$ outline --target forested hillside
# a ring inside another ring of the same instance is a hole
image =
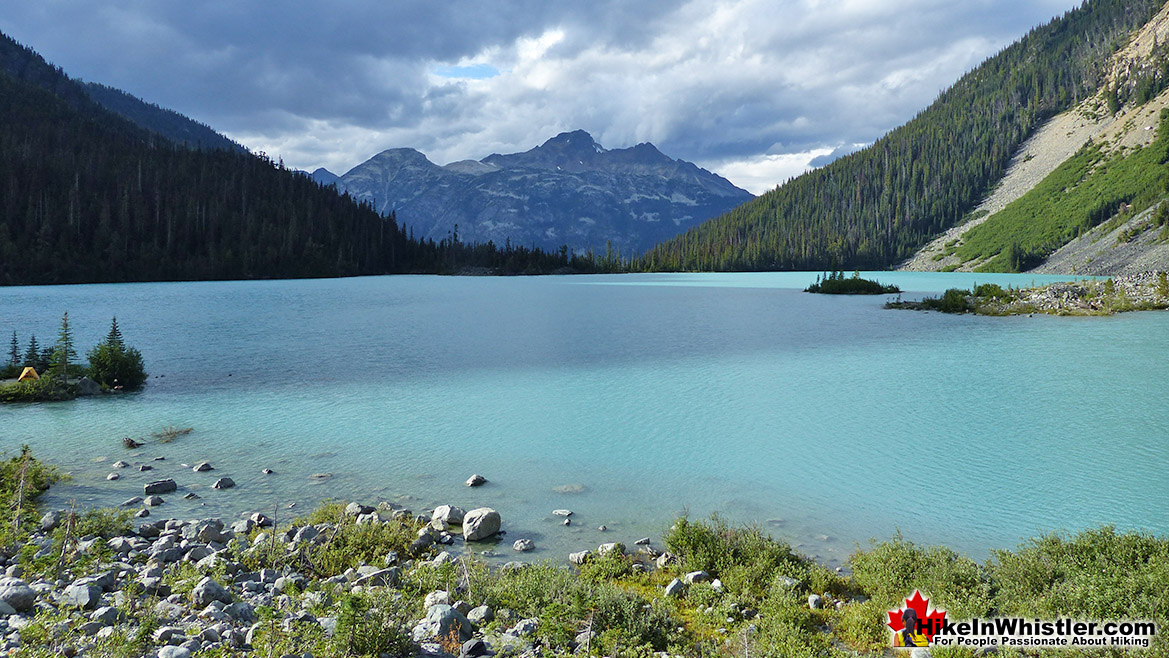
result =
[[[0,284],[334,276],[404,272],[442,272],[473,266],[508,272],[545,271],[567,266],[589,270],[593,263],[567,254],[460,244],[454,237],[437,243],[411,240],[393,219],[265,158],[233,150],[194,150],[136,125],[92,102],[84,87],[30,51],[4,37],[0,39]]]
[[[241,152],[246,150],[243,146],[227,138],[206,125],[197,122],[181,114],[144,101],[121,90],[97,83],[86,83],[85,88],[92,100],[138,125],[191,148],[232,150]]]
[[[1013,152],[1043,121],[1095,93],[1103,82],[1107,57],[1125,44],[1129,34],[1156,14],[1165,0],[1091,0],[1032,32],[964,76],[914,119],[883,137],[868,148],[801,177],[651,250],[636,265],[649,270],[765,270],[886,268],[907,257],[931,237],[959,221],[1003,175]]]

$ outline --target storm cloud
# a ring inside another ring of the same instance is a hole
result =
[[[962,74],[1036,25],[1078,4],[1067,0],[778,0],[556,3],[522,0],[504,3],[353,0],[342,3],[142,0],[115,4],[98,0],[32,0],[7,3],[0,28],[76,77],[109,84],[204,122],[255,150],[282,157],[287,165],[310,170],[322,165],[339,174],[386,148],[411,146],[440,163],[528,149],[563,130],[585,129],[610,149],[650,140],[668,154],[696,162],[757,193],[873,140],[912,117]]]

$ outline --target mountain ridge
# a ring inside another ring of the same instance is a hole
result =
[[[424,238],[441,239],[457,232],[461,240],[532,245],[553,251],[564,245],[578,254],[612,249],[627,255],[644,250],[663,239],[754,197],[722,177],[683,160],[670,158],[648,142],[621,149],[606,149],[584,130],[565,131],[526,151],[508,154],[493,153],[479,160],[462,160],[439,166],[414,148],[386,149],[339,177],[337,188],[371,204],[383,214],[391,213]]]

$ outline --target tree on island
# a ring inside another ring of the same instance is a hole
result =
[[[40,360],[41,356],[37,339],[34,333],[30,338],[28,346],[23,359],[23,365],[26,367],[33,367],[40,371]]]
[[[20,365],[20,356],[17,332],[14,330],[11,338],[9,357],[10,355],[9,366],[16,367]]]
[[[66,381],[68,380],[70,363],[76,361],[78,356],[75,349],[74,341],[68,318],[68,312],[65,312],[62,319],[57,341],[52,351],[50,365],[54,376],[59,376]]]
[[[88,352],[90,378],[105,388],[121,388],[127,390],[139,389],[145,382],[147,378],[141,353],[135,348],[126,346],[115,317],[113,318],[110,331],[105,340]]]

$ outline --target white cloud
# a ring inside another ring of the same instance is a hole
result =
[[[323,165],[340,174],[385,148],[411,146],[440,163],[532,148],[560,131],[585,128],[610,149],[651,140],[666,154],[702,163],[751,191],[767,190],[843,144],[868,143],[919,112],[960,75],[1037,24],[1077,4],[1079,0],[832,0],[692,0],[688,2],[603,0],[579,4],[518,0],[502,5],[366,0],[331,4],[259,5],[161,0],[115,11],[99,0],[74,0],[69,12],[46,11],[39,3],[18,3],[0,15],[0,29],[35,48],[72,74],[117,86],[214,126],[254,149],[282,157],[289,166],[310,169]]]

